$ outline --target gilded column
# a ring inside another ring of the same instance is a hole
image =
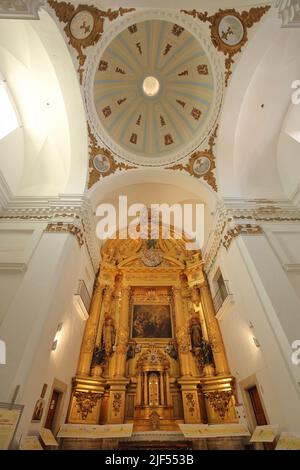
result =
[[[217,375],[225,374],[229,374],[229,369],[224,346],[218,322],[215,316],[215,311],[210,290],[207,280],[205,280],[200,286],[200,293],[207,330],[210,343],[211,343],[216,370]]]
[[[165,374],[166,387],[166,391],[167,405],[170,406],[171,404],[171,399],[170,386],[169,373],[167,370]]]
[[[126,360],[128,343],[129,333],[128,322],[129,324],[129,316],[130,294],[130,287],[124,287],[121,292],[121,305],[117,337],[116,352],[116,357],[115,370],[114,377],[125,377],[126,369]]]
[[[87,321],[83,339],[80,354],[79,362],[77,371],[77,375],[83,375],[81,376],[89,375],[96,339],[99,321],[102,303],[105,286],[99,284],[99,279],[98,277],[94,290],[92,300],[90,308],[89,317]]]
[[[174,303],[175,308],[176,328],[176,337],[178,345],[178,349],[182,376],[191,376],[191,370],[189,358],[190,345],[187,327],[187,323],[184,315],[182,303],[181,293],[181,289],[177,287],[173,287]]]
[[[142,387],[142,378],[141,371],[139,371],[138,375],[137,390],[137,394],[136,405],[141,405],[141,401],[142,395],[141,397]]]
[[[160,393],[161,397],[160,404],[163,406],[165,404],[164,395],[164,385],[163,376],[163,372],[160,372]]]
[[[144,406],[147,406],[148,404],[148,385],[147,376],[147,372],[144,372]]]

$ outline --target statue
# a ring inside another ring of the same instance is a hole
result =
[[[212,350],[210,343],[204,339],[202,339],[201,344],[202,359],[203,365],[207,365],[214,364],[214,362]]]
[[[192,349],[194,350],[201,347],[202,339],[202,332],[201,328],[200,321],[197,316],[194,315],[191,320],[190,325],[190,334]]]
[[[136,344],[136,342],[132,343],[131,342],[128,346],[127,353],[127,359],[132,359],[136,356],[134,355],[138,353],[141,351],[141,345]]]
[[[113,319],[109,316],[105,318],[103,330],[103,341],[106,355],[109,356],[113,353],[114,349],[116,333],[115,332],[115,328]]]
[[[176,344],[176,341],[172,340],[170,341],[169,341],[168,345],[165,346],[165,351],[171,358],[176,359],[178,358],[178,352]]]
[[[96,345],[93,352],[92,365],[93,366],[104,365],[106,361],[106,357],[104,345],[102,341],[101,340],[101,344],[97,346]]]

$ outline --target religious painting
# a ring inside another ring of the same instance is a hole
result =
[[[42,398],[41,398],[36,402],[31,422],[40,422],[42,417],[45,405],[45,400]]]
[[[133,310],[132,333],[132,338],[156,338],[160,339],[167,338],[172,338],[171,310],[169,305],[134,305]]]

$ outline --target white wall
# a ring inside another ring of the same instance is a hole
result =
[[[60,233],[58,234],[41,232],[41,236],[23,273],[12,300],[10,291],[7,296],[9,307],[5,313],[0,329],[0,338],[6,342],[7,350],[7,365],[0,365],[0,401],[10,402],[16,386],[21,386],[16,402],[25,405],[21,421],[17,433],[17,440],[23,434],[36,432],[46,417],[47,407],[54,378],[68,386],[61,421],[66,415],[71,387],[71,379],[75,374],[85,323],[80,317],[73,303],[73,294],[77,291],[78,279],[83,279],[91,294],[94,278],[94,273],[85,247],[80,248],[76,238],[69,234]],[[48,384],[44,414],[40,423],[30,423],[36,401],[39,399],[43,384]],[[63,323],[58,345],[55,351],[50,350],[59,323]],[[2,280],[12,282],[6,275],[5,271],[1,271]],[[27,226],[32,228],[32,224],[28,223]],[[40,229],[44,224],[38,224]]]
[[[229,288],[233,295],[233,303],[228,302],[220,309],[218,316],[231,371],[235,377],[238,385],[255,375],[269,423],[279,423],[283,430],[300,431],[300,395],[299,378],[300,366],[293,365],[291,359],[292,351],[291,344],[292,340],[300,338],[300,302],[288,275],[280,263],[267,237],[263,235],[257,236],[240,236],[232,242],[228,251],[221,249],[209,277],[211,283],[216,270],[219,266],[224,278],[229,281]],[[253,335],[259,340],[260,348],[256,347],[253,341]],[[239,401],[243,400],[240,387],[238,387]],[[249,322],[254,326],[251,330]],[[300,242],[299,236],[298,247]]]

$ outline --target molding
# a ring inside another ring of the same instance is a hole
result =
[[[0,223],[3,222],[13,221],[15,223],[26,222],[47,222],[52,232],[59,231],[54,229],[54,225],[59,226],[64,225],[63,231],[70,224],[69,233],[73,233],[77,238],[81,246],[85,244],[95,272],[96,272],[99,266],[100,258],[100,250],[99,241],[96,236],[96,229],[93,211],[89,195],[86,193],[82,195],[66,195],[55,197],[30,197],[12,196],[11,191],[2,191],[0,194],[4,194],[2,199],[3,203],[3,207],[0,211]],[[2,182],[0,179],[0,189]]]
[[[19,19],[38,20],[39,18],[38,12],[41,6],[43,6],[46,0],[6,0],[0,2],[0,19]]]
[[[9,262],[0,262],[0,270],[4,270],[17,271],[24,272],[27,268],[27,263]]]
[[[207,183],[213,190],[217,192],[218,190],[215,176],[214,171],[216,167],[214,151],[215,141],[217,137],[218,124],[210,137],[208,143],[208,148],[203,151],[198,151],[191,155],[187,163],[183,164],[179,163],[165,169],[184,171],[188,172],[192,176],[199,179],[199,178],[204,179]],[[194,170],[194,165],[200,158],[204,157],[208,159],[210,163],[209,169],[202,175],[198,175]]]
[[[203,250],[203,257],[205,265],[205,271],[209,273],[213,265],[219,251],[222,246],[227,250],[229,249],[233,239],[241,235],[264,235],[264,225],[267,223],[300,223],[300,210],[288,201],[252,200],[236,200],[230,199],[218,203],[212,228],[207,243]]]
[[[300,271],[300,264],[285,264],[283,265],[284,269],[288,272],[295,271]]]
[[[282,21],[282,28],[300,28],[300,0],[277,0],[276,6],[278,9],[278,15]]]
[[[243,10],[241,14],[233,8],[224,10],[221,9],[210,17],[207,11],[203,12],[199,12],[195,10],[182,10],[180,11],[202,22],[210,22],[211,40],[215,48],[225,56],[225,87],[227,87],[229,83],[229,79],[232,74],[231,68],[235,62],[233,58],[234,55],[241,52],[243,47],[248,42],[248,29],[260,21],[263,16],[270,10],[271,6],[267,5],[252,8],[248,11]],[[242,32],[241,37],[237,39],[237,42],[231,44],[228,39],[233,32],[229,26],[228,30],[221,35],[219,30],[222,23],[222,21],[227,17],[235,18],[236,23],[240,25]]]

